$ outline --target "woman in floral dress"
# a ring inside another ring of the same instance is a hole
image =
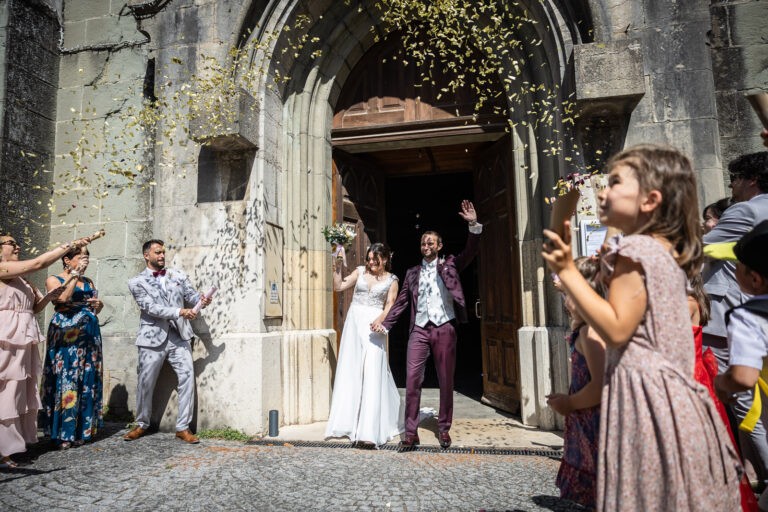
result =
[[[88,264],[88,253],[82,254],[77,250],[69,253],[62,258],[64,270],[61,274],[50,276],[45,284],[50,289],[58,287],[71,275],[76,275],[56,302],[55,313],[51,320],[47,335],[47,349],[43,375],[43,404],[45,415],[45,433],[64,450],[73,444],[80,445],[91,439],[102,425],[102,341],[97,316],[104,304],[98,299],[92,281],[82,275]]]

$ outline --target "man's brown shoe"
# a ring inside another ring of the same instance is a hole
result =
[[[189,429],[185,430],[176,432],[176,438],[180,439],[188,443],[193,444],[199,443],[199,438],[193,435]]]
[[[124,440],[131,441],[143,436],[147,433],[147,430],[137,426],[127,434],[124,436]]]

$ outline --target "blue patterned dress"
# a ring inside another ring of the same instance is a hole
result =
[[[44,431],[53,440],[60,442],[82,440],[89,440],[103,426],[102,407],[102,341],[97,317],[90,309],[85,300],[93,297],[94,291],[90,281],[86,279],[83,289],[76,288],[69,302],[57,305],[47,333],[47,349],[43,375],[43,405],[45,418]],[[54,276],[63,282],[62,277]]]
[[[600,425],[600,404],[589,408],[574,410],[565,418],[563,455],[560,468],[556,478],[556,485],[561,489],[561,497],[581,504],[591,509],[595,509],[596,497],[597,471],[598,437]],[[576,329],[572,334],[569,341],[571,356],[571,381],[569,394],[575,394],[590,382],[591,378],[585,357],[574,348],[580,329]]]

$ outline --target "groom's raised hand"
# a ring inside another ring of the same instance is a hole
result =
[[[463,200],[461,204],[462,211],[459,214],[461,218],[470,223],[477,222],[477,215],[472,202],[467,200]]]

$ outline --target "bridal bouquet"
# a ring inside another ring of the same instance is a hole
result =
[[[336,223],[336,224],[323,228],[322,232],[327,242],[331,243],[333,250],[333,256],[342,260],[346,266],[345,248],[350,245],[356,236],[356,233],[351,225]]]

